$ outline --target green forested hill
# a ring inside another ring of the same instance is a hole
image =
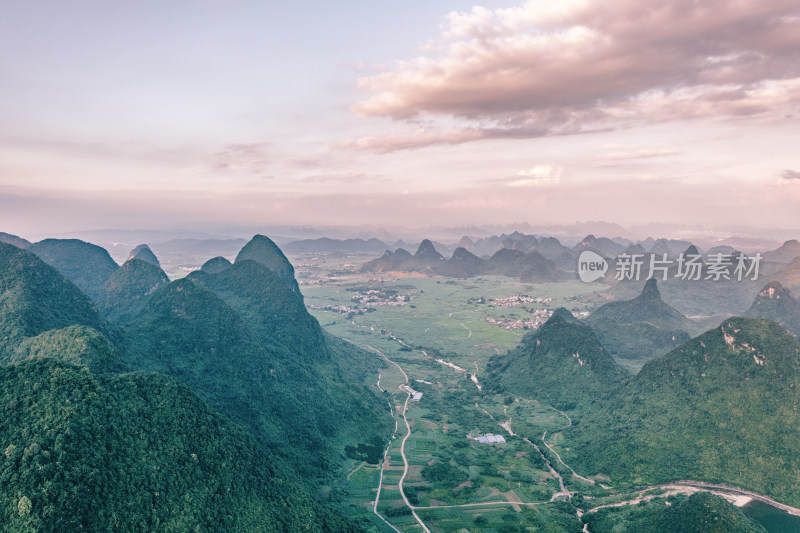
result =
[[[348,531],[352,528],[336,515],[316,504],[249,436],[210,409],[187,388],[162,375],[143,373],[95,376],[86,370],[48,358],[0,367],[0,449],[0,532],[17,533],[49,531],[89,532],[171,532],[204,531],[235,532]]]
[[[233,266],[217,274],[210,274],[201,271],[191,273],[188,278],[217,294],[242,316],[264,343],[291,352],[286,355],[292,358],[301,357],[314,360],[327,358],[326,347],[322,337],[322,330],[317,321],[307,311],[302,301],[281,278],[267,267],[253,260],[238,260]]]
[[[778,272],[775,276],[782,284],[785,287],[795,292],[795,294],[800,294],[800,257],[795,257],[791,262]]]
[[[612,302],[602,305],[584,321],[593,328],[605,348],[613,355],[636,370],[646,362],[661,356],[690,339],[690,335],[701,333],[697,325],[662,300],[655,278],[646,282],[640,295],[630,300]]]
[[[122,355],[106,336],[91,327],[77,325],[55,330],[50,330],[22,341],[11,354],[7,360],[11,363],[29,359],[54,358],[77,365],[86,366],[93,372],[99,373],[108,372],[120,372],[128,369]]]
[[[203,264],[200,271],[210,274],[217,274],[231,267],[232,263],[224,257],[220,256],[217,256],[211,259],[210,259]]]
[[[104,285],[102,290],[95,299],[100,310],[107,319],[120,323],[129,321],[139,314],[153,293],[160,287],[168,283],[169,279],[159,266],[140,259],[130,259],[111,275]]]
[[[486,367],[490,377],[484,380],[487,389],[503,389],[526,398],[539,399],[563,408],[571,408],[581,402],[595,400],[606,395],[626,379],[627,375],[602,346],[591,328],[579,322],[565,309],[561,308],[538,330],[525,336],[518,346],[504,355],[494,356]]]
[[[60,272],[86,294],[93,298],[102,292],[103,285],[118,267],[106,250],[99,246],[75,239],[45,239],[29,246],[28,249]]]
[[[128,260],[137,259],[151,264],[160,268],[160,262],[156,256],[147,244],[140,244],[133,249],[129,254]]]
[[[317,460],[326,462],[328,453],[333,453],[333,448],[343,449],[343,443],[360,443],[387,433],[389,419],[384,415],[382,399],[376,398],[374,391],[363,384],[370,372],[377,373],[377,362],[374,357],[349,343],[342,342],[325,333],[315,318],[308,313],[300,298],[266,266],[251,260],[238,260],[233,266],[217,274],[194,272],[187,279],[214,292],[240,316],[261,345],[271,356],[271,368],[281,387],[279,397],[283,399],[279,416],[289,431],[298,431],[297,421],[308,419],[308,437],[300,447],[294,446],[292,452],[303,455],[320,445]],[[283,440],[275,446],[287,446]],[[297,413],[291,410],[298,407],[302,410]],[[324,444],[317,441],[324,435]],[[318,477],[319,471],[308,474]]]
[[[699,492],[689,496],[675,496],[665,500],[659,499],[633,506],[611,507],[586,515],[586,520],[592,533],[767,533],[764,528],[746,516],[741,510],[722,498],[706,492]]]
[[[582,418],[582,423],[564,432],[569,447],[564,453],[564,460],[583,473],[609,473],[615,482],[651,483],[685,479],[700,479],[711,482],[725,482],[771,496],[794,505],[800,503],[797,485],[800,468],[800,343],[777,324],[768,320],[731,317],[720,326],[690,341],[661,358],[650,362],[628,383],[603,405]]]
[[[247,260],[252,260],[265,266],[277,275],[295,294],[299,295],[302,301],[302,296],[294,274],[294,268],[280,249],[272,240],[265,236],[260,234],[254,236],[240,251],[235,260],[235,263]]]
[[[800,337],[800,304],[787,289],[782,286],[780,282],[771,281],[761,290],[751,306],[744,316],[770,319],[780,324],[797,337]]]
[[[140,315],[127,326],[127,343],[131,366],[135,368],[164,372],[188,385],[213,406],[251,431],[260,441],[286,458],[305,477],[312,479],[330,475],[341,459],[340,440],[349,434],[358,437],[385,434],[387,421],[378,399],[361,384],[363,377],[355,382],[344,378],[338,365],[350,365],[354,363],[340,355],[333,361],[318,325],[297,302],[297,298],[266,268],[251,261],[245,261],[216,276],[250,272],[250,266],[262,271],[259,277],[246,276],[240,279],[244,296],[252,292],[254,307],[242,315],[218,295],[190,279],[178,280],[156,291]],[[284,302],[299,315],[286,314],[278,301],[264,297],[257,288],[265,283],[264,276],[294,303]],[[365,356],[356,366],[363,372],[369,372],[369,363]],[[283,336],[275,335],[272,324],[278,322]],[[260,328],[252,326],[259,321],[266,323]],[[247,308],[248,300],[240,300],[239,304]]]
[[[13,245],[20,248],[25,248],[31,244],[29,241],[16,235],[11,234],[3,232],[0,232],[0,242]]]
[[[49,330],[63,328],[74,325],[85,325],[107,334],[109,329],[99,316],[91,300],[56,270],[31,253],[8,244],[0,243],[0,361],[7,359],[24,339],[36,336]]]
[[[389,430],[384,401],[363,384],[370,373],[376,371],[377,359],[327,335],[306,311],[299,296],[264,265],[244,259],[224,272],[168,283],[159,267],[132,259],[108,279],[100,301],[108,312],[129,320],[120,332],[102,320],[90,299],[59,272],[28,251],[0,243],[0,348],[6,367],[0,367],[0,404],[14,410],[0,423],[0,450],[7,450],[0,462],[0,531],[190,531],[196,526],[202,531],[349,531],[351,526],[307,498],[304,491],[332,481],[343,464],[345,445],[387,438]],[[157,373],[116,374],[133,369]],[[286,459],[284,468],[275,470],[274,461]],[[194,393],[223,415],[214,414]]]
[[[656,279],[650,278],[645,284],[640,295],[630,300],[607,303],[596,310],[586,319],[587,323],[591,324],[600,319],[606,319],[625,324],[630,323],[643,322],[652,323],[663,329],[696,331],[697,326],[678,311],[667,304],[662,300]]]

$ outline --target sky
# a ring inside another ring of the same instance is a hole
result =
[[[1,0],[0,15],[0,230],[21,235],[105,228],[189,227],[195,224],[391,225],[406,226],[528,223],[542,225],[601,219],[623,225],[658,223],[800,229],[800,4],[796,1],[683,0],[441,1],[308,1],[181,0],[136,2]]]

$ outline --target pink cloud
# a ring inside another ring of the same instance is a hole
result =
[[[707,117],[784,117],[800,102],[800,32],[796,31],[800,15],[800,3],[783,0],[752,2],[670,0],[660,3],[625,0],[611,4],[595,1],[544,2],[536,0],[515,8],[492,10],[478,7],[467,13],[450,13],[440,38],[429,47],[428,55],[397,62],[391,69],[358,79],[359,88],[372,94],[351,107],[358,116],[387,116],[399,120],[415,120],[421,117],[446,117],[468,122],[467,126],[452,132],[418,134],[405,138],[370,138],[352,142],[352,148],[383,151],[506,136],[535,137],[674,120]]]

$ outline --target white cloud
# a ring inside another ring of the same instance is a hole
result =
[[[479,6],[466,13],[449,13],[439,39],[425,56],[396,62],[392,68],[358,80],[359,87],[371,94],[351,108],[359,116],[386,116],[401,120],[436,117],[453,118],[470,123],[463,128],[404,139],[394,138],[353,141],[352,148],[383,151],[445,143],[457,143],[489,138],[557,135],[700,117],[786,117],[800,104],[800,32],[796,31],[800,5],[794,0],[767,0],[760,2],[669,0],[657,3],[638,0],[607,2],[580,0],[561,2],[533,0],[515,8],[491,10]]]
[[[517,177],[506,182],[506,186],[511,187],[549,186],[559,185],[558,184],[563,173],[562,167],[554,164],[539,164],[530,169],[518,172]]]

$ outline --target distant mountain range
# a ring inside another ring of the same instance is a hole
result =
[[[739,251],[729,246],[715,246],[705,253],[690,241],[675,239],[648,239],[636,242],[618,238],[612,239],[587,235],[571,248],[565,246],[554,237],[542,237],[515,232],[511,234],[476,239],[463,236],[449,259],[443,258],[431,240],[423,240],[417,252],[413,255],[404,248],[398,248],[393,252],[387,248],[382,256],[362,265],[362,272],[416,272],[464,278],[485,274],[514,276],[524,281],[559,281],[573,278],[580,254],[585,251],[593,251],[611,263],[603,281],[614,286],[618,281],[618,270],[622,254],[637,254],[642,267],[639,279],[643,281],[647,276],[651,259],[659,261],[664,259],[665,253],[669,262],[667,283],[679,281],[679,256],[699,255],[703,262],[720,254],[730,262],[738,261]],[[788,241],[777,250],[763,254],[758,271],[763,275],[772,275],[790,261],[794,254],[800,255],[793,241]],[[729,296],[730,303],[726,310],[733,305],[739,313],[743,301],[750,302],[758,287],[746,287],[748,279],[733,291],[724,288],[719,297]],[[699,282],[684,283],[682,287],[704,285],[706,270]],[[713,296],[720,284],[702,288]],[[690,314],[699,314],[703,312],[693,308]],[[747,255],[747,267],[753,262]],[[634,290],[641,291],[641,284]],[[715,303],[720,299],[712,298]]]
[[[362,268],[362,272],[388,272],[395,271],[414,272],[464,278],[480,275],[502,275],[516,277],[525,282],[565,281],[573,276],[558,268],[553,261],[547,259],[536,251],[526,252],[503,247],[488,259],[479,258],[464,248],[457,248],[450,259],[445,259],[435,248],[431,241],[424,239],[413,256],[402,247],[393,252],[387,250],[381,257],[365,263]]]
[[[375,238],[366,240],[362,239],[333,239],[325,237],[316,239],[306,239],[298,241],[293,241],[281,246],[286,253],[305,253],[312,252],[317,253],[322,252],[326,253],[341,252],[381,252],[387,248],[387,244]]]

